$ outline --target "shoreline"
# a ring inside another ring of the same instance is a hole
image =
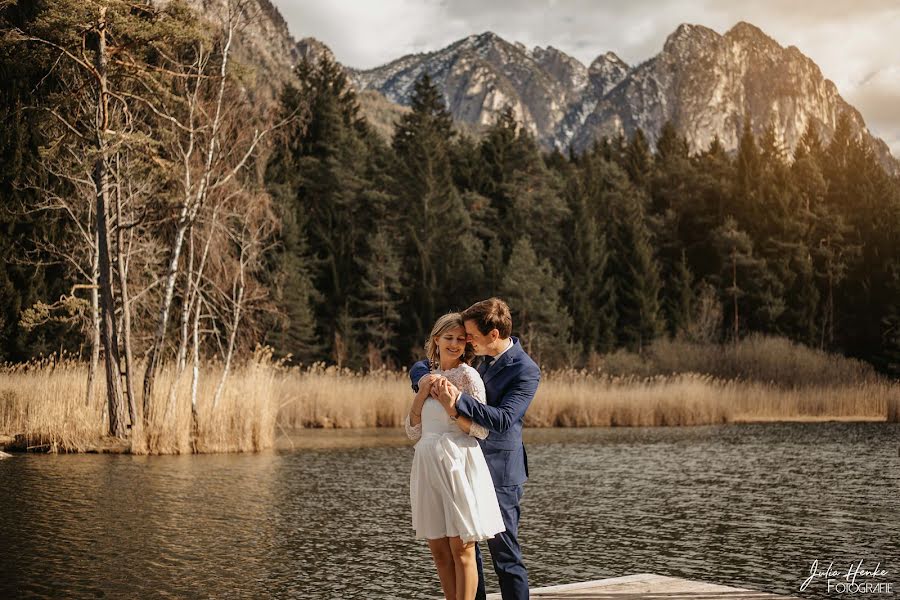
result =
[[[342,431],[402,428],[412,397],[407,371],[358,372],[320,365],[304,368],[255,359],[232,370],[219,403],[216,384],[224,377],[221,364],[207,364],[199,371],[197,390],[170,366],[164,367],[152,396],[149,417],[134,438],[109,438],[102,376],[95,380],[90,402],[85,400],[87,365],[73,360],[27,368],[0,369],[0,448],[16,451],[155,454],[255,452],[276,447],[276,439],[293,431],[325,430]],[[646,427],[679,427],[724,424],[856,422],[900,422],[900,381],[881,378],[834,357],[811,357],[799,349],[778,351],[779,341],[749,342],[720,352],[753,352],[755,358],[744,360],[740,377],[721,376],[734,370],[734,365],[710,365],[710,347],[656,347],[656,374],[638,374],[616,368],[611,372],[567,369],[546,372],[525,418],[525,428]],[[708,362],[713,373],[678,369],[670,355],[690,355],[693,362]]]
[[[403,446],[406,441],[403,427],[383,425],[371,427],[308,427],[280,429],[273,448],[299,450],[303,449],[346,448],[378,446],[399,441]],[[722,422],[679,424],[645,425],[635,424],[547,426],[526,426],[524,431],[559,430],[652,428],[685,428],[724,425],[749,425],[851,423],[894,423],[884,416],[866,415],[796,415],[779,417],[744,417]],[[132,450],[130,441],[104,437],[81,445],[81,449],[69,449],[50,443],[29,445],[24,434],[13,435],[0,433],[0,452],[15,454],[47,454],[51,453],[72,454],[143,454]],[[297,440],[304,436],[308,437],[309,445]],[[331,438],[326,445],[318,443],[327,438]]]

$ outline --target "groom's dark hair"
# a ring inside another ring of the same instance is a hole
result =
[[[505,339],[511,336],[512,330],[512,319],[508,305],[500,298],[493,297],[473,304],[461,314],[464,321],[474,321],[478,329],[483,335],[487,335],[492,329],[497,329],[501,338]]]

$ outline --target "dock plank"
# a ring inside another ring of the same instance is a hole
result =
[[[534,588],[530,592],[532,597],[547,600],[557,599],[562,600],[584,599],[601,600],[624,600],[639,599],[662,600],[666,599],[679,600],[694,598],[704,600],[729,599],[754,600],[769,600],[795,598],[762,591],[740,588],[649,573],[643,573],[577,583]],[[500,600],[500,593],[486,595],[490,600]]]

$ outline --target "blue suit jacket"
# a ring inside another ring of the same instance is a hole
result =
[[[528,476],[527,457],[522,439],[522,432],[524,416],[534,396],[540,380],[540,369],[522,348],[518,338],[512,336],[513,345],[482,375],[486,390],[486,404],[482,404],[464,391],[455,405],[458,413],[471,419],[488,430],[490,435],[484,440],[479,440],[494,483],[496,487],[524,484]],[[422,360],[414,364],[410,371],[413,389],[418,392],[418,380],[430,371],[427,361]]]

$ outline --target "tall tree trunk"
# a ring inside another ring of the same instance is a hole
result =
[[[188,231],[187,235],[188,239],[188,259],[183,298],[183,304],[181,318],[181,338],[177,358],[177,371],[179,374],[185,369],[187,356],[187,348],[189,343],[190,331],[189,327],[192,310],[191,305],[193,301],[194,277],[194,232],[192,226]]]
[[[219,84],[216,101],[216,108],[209,127],[210,132],[202,172],[196,191],[190,183],[192,166],[188,155],[185,161],[185,201],[180,213],[175,236],[171,249],[164,294],[157,329],[148,357],[143,389],[144,416],[146,420],[150,419],[150,404],[156,373],[165,341],[167,326],[170,315],[180,256],[182,251],[185,233],[194,220],[205,200],[211,183],[214,159],[219,141],[219,131],[222,121],[222,111],[228,62],[237,19],[231,12],[232,8],[229,3],[229,18],[222,53],[222,60],[219,73]],[[189,146],[191,152],[194,146],[194,132],[192,131]]]
[[[94,247],[92,255],[90,288],[91,300],[91,355],[89,365],[85,401],[87,406],[92,406],[94,401],[94,390],[99,361],[101,341],[101,325],[99,305],[99,247],[97,231],[94,230]]]
[[[170,385],[164,421],[169,422],[176,413],[177,389],[185,369],[188,341],[190,333],[189,328],[191,311],[194,252],[194,234],[192,225],[187,232],[188,244],[188,262],[186,270],[184,288],[182,299],[181,322],[181,337],[178,349],[174,376]]]
[[[738,343],[739,327],[739,323],[738,304],[737,300],[738,292],[736,274],[736,251],[733,251],[732,256],[733,278],[732,282],[733,294],[733,310],[734,314],[733,325],[733,335],[734,343]]]
[[[185,206],[178,224],[174,241],[170,251],[170,258],[166,276],[166,282],[157,329],[150,351],[144,376],[142,401],[145,421],[150,421],[152,408],[151,401],[156,373],[165,338],[174,292],[175,283],[177,278],[178,265],[183,245],[184,236],[190,222],[186,215],[187,206]]]
[[[97,156],[94,163],[93,176],[96,193],[95,218],[97,234],[101,320],[101,337],[104,349],[107,386],[107,401],[109,413],[109,435],[121,438],[127,437],[129,424],[127,408],[122,398],[119,354],[115,318],[115,303],[112,284],[107,212],[108,208],[109,181],[105,137],[108,126],[108,104],[105,7],[103,7],[96,25],[97,41],[95,63],[100,89],[97,109],[96,140]]]
[[[181,317],[181,340],[177,356],[176,374],[170,387],[166,418],[174,411],[177,397],[177,387],[186,368],[188,343],[192,335],[190,328],[191,315],[195,313],[194,307],[197,307],[195,322],[195,328],[199,323],[200,287],[213,236],[212,232],[215,228],[219,206],[214,206],[212,212],[210,226],[210,233],[205,241],[199,264],[195,270],[193,266],[194,260],[194,234],[192,225],[188,233],[188,249],[189,255],[184,297],[185,299]],[[192,393],[192,410],[196,408],[194,404],[194,398]],[[193,336],[198,332],[194,331]]]
[[[121,178],[118,182],[116,190],[116,249],[120,296],[122,308],[122,342],[125,361],[125,388],[128,402],[129,414],[133,428],[140,427],[142,423],[141,407],[137,404],[134,389],[134,376],[135,372],[132,352],[131,335],[130,303],[125,256],[121,190]]]
[[[223,372],[214,395],[212,406],[214,411],[217,407],[223,391],[233,358],[236,336],[241,316],[244,290],[243,264],[241,267],[240,282],[238,286],[236,297],[234,302],[233,317],[226,354]]]
[[[199,379],[199,324],[201,312],[201,297],[198,295],[194,308],[194,315],[192,329],[192,368],[191,391],[191,413],[192,419],[191,438],[194,451],[197,452],[196,444],[199,434],[199,419],[197,403],[197,395]]]

